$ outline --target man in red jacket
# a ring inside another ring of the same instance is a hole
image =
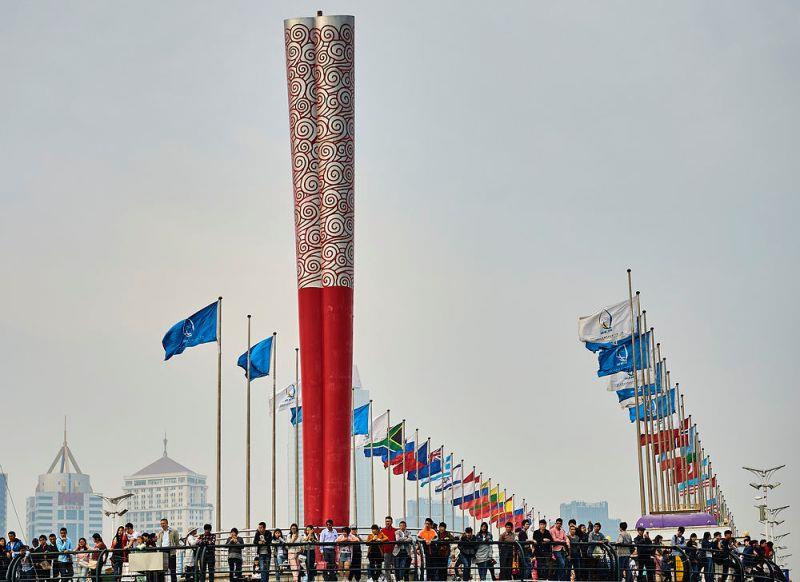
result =
[[[391,576],[394,571],[394,556],[393,552],[396,539],[396,528],[393,527],[393,518],[390,516],[386,516],[385,521],[385,527],[380,530],[385,535],[388,543],[384,543],[382,546],[384,569],[384,575],[387,582],[392,582],[392,578]]]

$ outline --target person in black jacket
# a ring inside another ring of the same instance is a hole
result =
[[[258,525],[257,529],[253,536],[252,542],[256,547],[256,556],[260,573],[261,582],[268,582],[271,564],[272,542],[272,532],[266,529],[266,523],[262,521]]]
[[[636,553],[636,561],[638,568],[638,573],[637,577],[639,582],[643,582],[645,579],[649,581],[655,580],[655,567],[653,559],[653,554],[655,549],[647,531],[642,525],[637,528],[638,535],[633,540]]]
[[[455,575],[463,580],[471,580],[471,569],[477,550],[476,538],[471,527],[466,527],[462,536],[460,536],[458,543],[459,556],[454,569]],[[459,575],[459,566],[461,566],[461,572]]]

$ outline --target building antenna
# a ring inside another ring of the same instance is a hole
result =
[[[166,431],[164,433],[163,444],[164,448],[163,452],[163,456],[166,457],[168,456],[167,451],[167,443],[168,443]]]

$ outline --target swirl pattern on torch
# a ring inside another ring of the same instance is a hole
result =
[[[320,208],[321,278],[323,287],[340,286],[353,288],[354,257],[354,46],[352,17],[316,17],[316,26],[312,31],[315,59],[313,74],[316,96],[316,157]]]
[[[289,115],[296,243],[296,261],[298,288],[322,286],[321,238],[320,233],[320,195],[316,141],[317,137],[317,101],[314,77],[315,65],[314,18],[306,18],[287,21],[284,28],[289,106]]]

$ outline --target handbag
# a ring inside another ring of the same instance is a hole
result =
[[[50,570],[52,567],[52,562],[49,560],[41,560],[43,561],[39,562],[38,567],[43,570]]]
[[[98,561],[94,559],[90,559],[88,563],[88,567],[90,570],[94,570],[96,569],[98,565]]]

